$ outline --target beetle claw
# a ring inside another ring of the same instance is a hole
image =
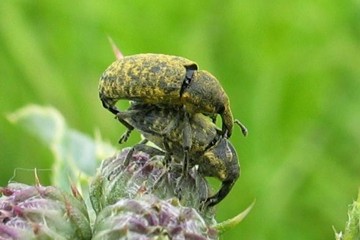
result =
[[[132,131],[133,130],[127,129],[129,130],[125,130],[127,131],[123,134],[122,135],[119,140],[118,142],[119,144],[123,144],[123,143],[127,142],[128,139]]]

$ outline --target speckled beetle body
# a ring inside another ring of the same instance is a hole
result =
[[[205,176],[214,177],[218,179],[222,182],[222,186],[216,194],[205,201],[207,206],[212,206],[218,203],[227,195],[238,178],[240,173],[240,167],[237,154],[229,140],[220,136],[221,131],[208,118],[201,114],[196,114],[190,115],[188,121],[184,121],[183,114],[178,109],[162,108],[152,105],[133,103],[130,108],[126,111],[118,113],[118,117],[132,125],[148,140],[154,143],[171,155],[176,162],[182,162],[185,166],[185,171],[195,165],[199,166],[199,172]]]
[[[99,95],[104,107],[108,109],[116,115],[119,111],[115,105],[118,100],[125,99],[167,107],[183,107],[188,114],[201,113],[211,116],[218,114],[222,117],[222,135],[226,137],[230,137],[232,133],[233,123],[234,122],[228,97],[217,79],[209,73],[199,69],[196,63],[185,58],[175,56],[160,54],[140,54],[125,57],[116,61],[109,66],[101,76],[99,86]]]

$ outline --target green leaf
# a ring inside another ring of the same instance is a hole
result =
[[[7,116],[10,122],[20,125],[27,131],[40,139],[52,152],[54,156],[53,173],[52,183],[68,191],[71,182],[83,183],[87,186],[88,180],[82,181],[95,174],[98,163],[105,158],[113,155],[117,150],[109,144],[103,142],[100,137],[100,134],[96,134],[95,140],[84,134],[74,130],[68,127],[62,115],[54,107],[46,107],[34,105],[28,105],[12,113]]]

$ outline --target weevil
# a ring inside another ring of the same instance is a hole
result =
[[[218,113],[222,119],[222,136],[227,137],[231,137],[234,120],[230,107],[229,99],[227,95],[219,82],[213,75],[206,71],[198,69],[198,65],[194,62],[185,58],[176,56],[161,54],[151,54],[149,53],[127,56],[112,63],[105,71],[100,78],[99,85],[99,95],[103,105],[106,108],[114,114],[120,113],[119,109],[115,105],[119,99],[124,99],[131,100],[150,104],[163,105],[167,107],[183,107],[187,113],[202,113],[209,116],[214,119]],[[122,122],[130,131],[133,127],[122,121]]]
[[[237,154],[235,149],[228,139],[221,136],[221,130],[205,116],[200,113],[189,115],[187,120],[183,119],[185,115],[179,109],[171,108],[162,108],[155,105],[144,104],[133,102],[128,110],[117,114],[118,118],[124,120],[136,128],[146,138],[145,142],[148,140],[152,142],[174,158],[175,162],[181,162],[183,165],[183,177],[187,174],[188,169],[198,164],[200,174],[204,176],[214,177],[218,179],[222,182],[222,186],[216,194],[205,200],[205,206],[213,206],[220,202],[230,191],[240,174],[240,167]]]

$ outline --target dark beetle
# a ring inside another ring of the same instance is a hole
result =
[[[240,173],[240,167],[236,151],[230,141],[220,135],[221,132],[211,120],[201,114],[197,114],[189,115],[188,122],[184,118],[185,115],[180,110],[171,108],[161,108],[157,106],[137,103],[133,103],[127,111],[118,113],[117,117],[128,123],[138,129],[143,136],[148,140],[152,142],[172,156],[176,162],[182,162],[184,165],[183,175],[187,173],[187,169],[192,167],[198,165],[200,173],[206,176],[218,178],[222,183],[220,190],[213,196],[206,199],[205,204],[208,206],[212,206],[218,203],[227,195],[238,178]]]
[[[151,104],[168,107],[184,107],[185,112],[192,114],[197,113],[202,113],[213,118],[219,113],[222,119],[222,135],[226,137],[230,137],[232,133],[233,123],[234,122],[228,97],[217,79],[209,73],[203,70],[199,70],[196,63],[185,58],[175,56],[160,54],[139,54],[137,55],[127,56],[111,64],[101,76],[99,86],[99,95],[104,107],[116,115],[119,111],[115,105],[118,100],[125,99]],[[131,126],[121,120],[126,127],[131,130]]]

